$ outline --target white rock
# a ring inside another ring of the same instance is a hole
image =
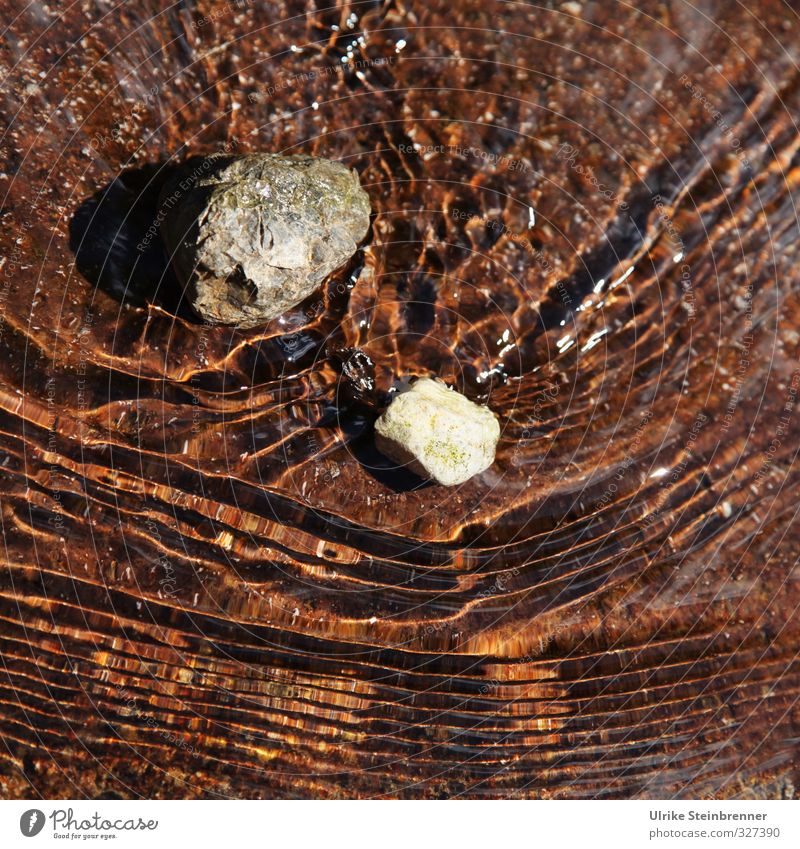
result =
[[[409,390],[398,395],[376,421],[376,447],[385,455],[399,464],[405,465],[421,477],[449,486],[460,484],[489,467],[494,461],[500,430],[497,418],[488,408],[474,403],[436,379],[422,378],[414,383]]]

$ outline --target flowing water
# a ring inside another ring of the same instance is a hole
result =
[[[3,3],[2,274],[0,293],[0,467],[5,567],[0,574],[0,769],[8,795],[231,796],[772,796],[792,794],[800,732],[797,604],[800,599],[797,451],[800,331],[797,210],[800,29],[794,3],[642,2],[524,3],[501,0],[128,4]],[[154,227],[159,188],[186,157],[218,151],[308,153],[341,161],[356,170],[373,203],[372,227],[359,253],[314,296],[276,322],[248,331],[204,324],[184,304]],[[382,458],[373,448],[374,413],[390,389],[420,375],[437,375],[499,415],[502,434],[495,465],[458,489],[425,484]]]

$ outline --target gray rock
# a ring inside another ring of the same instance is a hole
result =
[[[278,316],[310,295],[329,274],[344,264],[353,254],[369,226],[370,202],[355,173],[339,163],[303,155],[250,154],[241,156],[216,155],[189,162],[163,189],[160,198],[160,232],[174,268],[195,310],[208,321],[252,328]]]
[[[421,477],[449,486],[460,484],[489,467],[494,461],[500,430],[497,418],[487,407],[478,405],[434,379],[422,378],[414,383],[409,390],[397,396],[381,415],[375,425],[377,449],[397,463],[405,465]]]

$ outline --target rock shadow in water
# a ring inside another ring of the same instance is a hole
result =
[[[157,220],[159,195],[164,185],[185,163],[160,162],[126,170],[96,193],[82,202],[75,212],[69,224],[70,249],[74,252],[77,270],[92,284],[119,302],[139,306],[154,303],[171,313],[194,323],[200,321],[183,297],[184,291],[172,270],[158,230]]]

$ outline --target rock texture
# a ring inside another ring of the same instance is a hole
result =
[[[375,426],[377,448],[386,456],[408,467],[423,478],[432,479],[443,485],[452,486],[463,483],[490,466],[494,461],[500,430],[497,418],[487,407],[476,404],[439,381],[423,377],[416,381],[408,391],[399,395],[380,416]]]
[[[187,288],[193,308],[209,322],[253,327],[275,318],[310,295],[328,275],[351,257],[369,227],[370,201],[355,172],[336,162],[308,156],[283,156],[272,154],[253,154],[241,156],[212,156],[187,166],[165,185],[161,195],[162,237],[178,277]]]

